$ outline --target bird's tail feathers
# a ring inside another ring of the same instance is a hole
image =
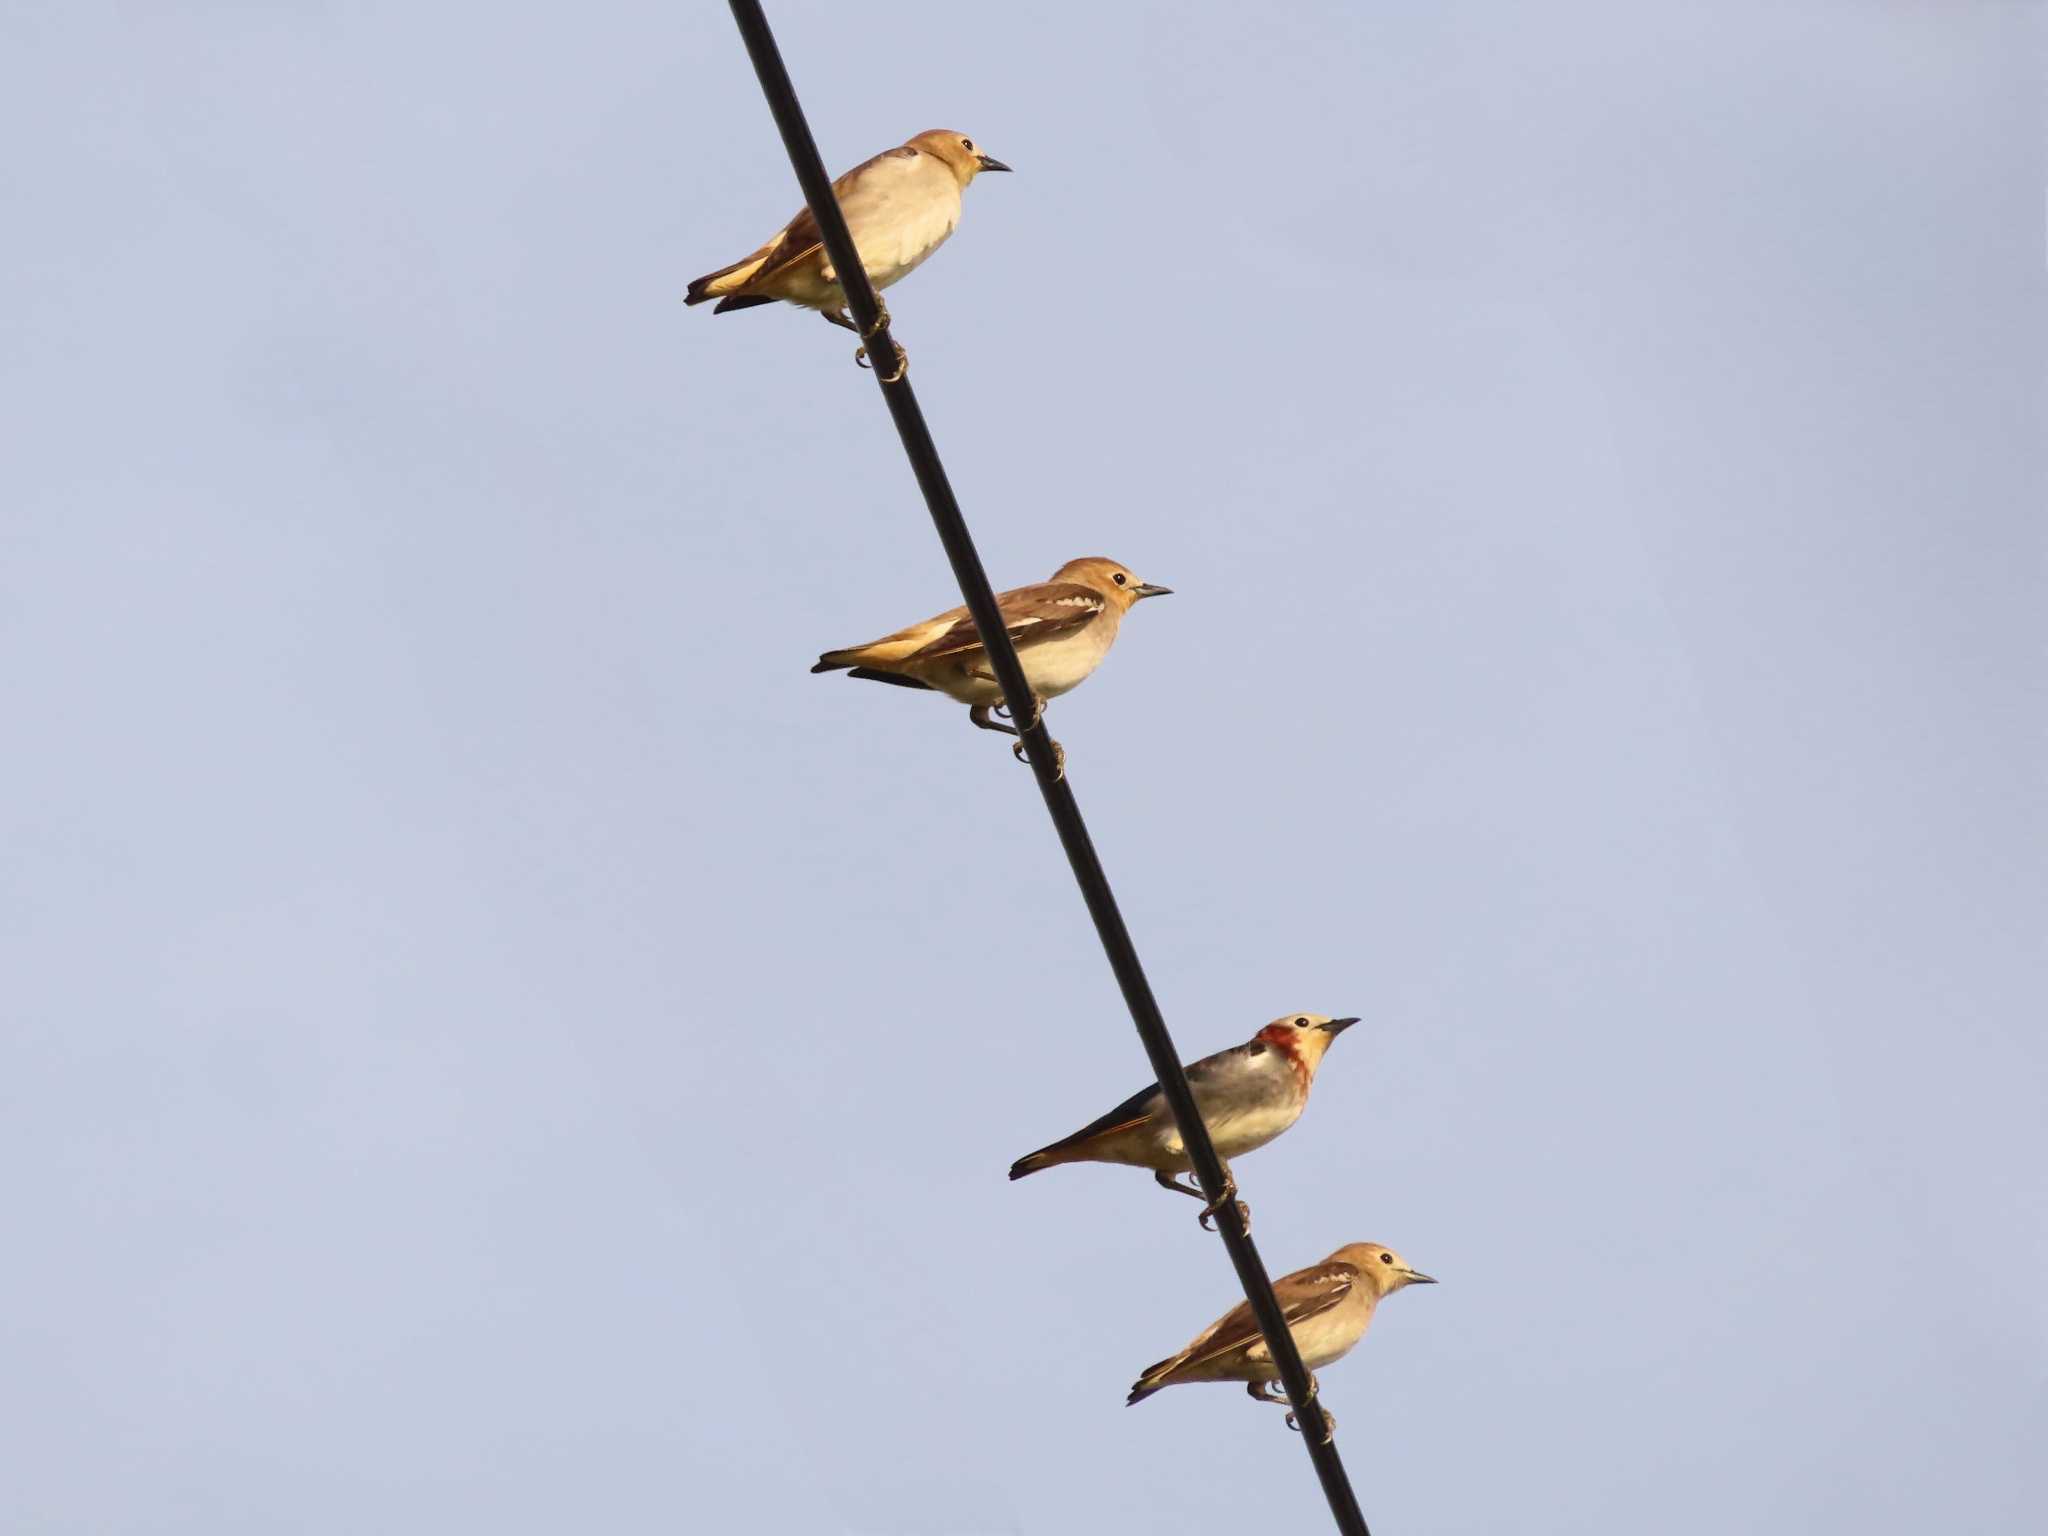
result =
[[[849,670],[859,668],[868,659],[871,646],[858,646],[823,652],[811,669],[814,674],[838,670]]]
[[[757,252],[740,261],[694,280],[688,286],[685,301],[686,307],[729,295],[744,285],[761,263],[762,253]],[[718,309],[745,307],[744,303],[722,303]],[[760,299],[751,302],[775,302],[770,299]]]
[[[1090,1144],[1095,1138],[1090,1131],[1081,1131],[1040,1148],[1018,1160],[1011,1167],[1009,1178],[1015,1180],[1050,1167],[1068,1164],[1086,1158],[1077,1158],[1076,1153]]]
[[[864,664],[871,657],[874,647],[864,646],[823,653],[810,670],[814,674],[845,670],[853,677],[881,682],[903,687],[928,690],[930,685],[918,679],[899,673],[880,669]]]
[[[876,681],[901,687],[931,691],[931,685],[914,677],[864,666],[851,667],[849,677]]]
[[[1013,1163],[1009,1171],[1009,1180],[1014,1181],[1057,1164],[1062,1160],[1051,1154],[1052,1149],[1046,1148],[1029,1154]]]
[[[1126,1401],[1126,1406],[1131,1406],[1156,1393],[1170,1383],[1167,1379],[1173,1370],[1183,1362],[1185,1355],[1180,1354],[1156,1363],[1145,1370],[1133,1385]]]

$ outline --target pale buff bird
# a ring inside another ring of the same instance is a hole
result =
[[[1355,1243],[1342,1246],[1321,1263],[1292,1273],[1275,1282],[1274,1291],[1304,1365],[1311,1372],[1346,1355],[1365,1334],[1380,1300],[1409,1285],[1437,1283],[1411,1267],[1396,1251],[1378,1244]],[[1126,1405],[1134,1404],[1168,1386],[1196,1382],[1243,1382],[1256,1400],[1288,1406],[1285,1394],[1275,1395],[1268,1389],[1279,1380],[1269,1349],[1247,1303],[1242,1301],[1175,1355],[1146,1369],[1132,1387]],[[1326,1421],[1334,1429],[1334,1418],[1325,1410]],[[1311,1394],[1319,1389],[1311,1374]]]
[[[1359,1020],[1303,1013],[1282,1016],[1262,1028],[1250,1041],[1194,1062],[1185,1070],[1216,1153],[1225,1161],[1263,1146],[1291,1128],[1303,1113],[1319,1064],[1336,1037]],[[1065,1162],[1103,1162],[1150,1169],[1161,1186],[1207,1201],[1199,1187],[1178,1182],[1174,1175],[1192,1170],[1182,1140],[1162,1090],[1155,1083],[1069,1136],[1020,1158],[1009,1171],[1011,1181]],[[1216,1207],[1205,1204],[1204,1226]],[[1234,1180],[1224,1198],[1234,1195]]]
[[[949,130],[930,130],[855,167],[832,184],[858,253],[874,287],[882,291],[902,279],[929,257],[953,232],[961,215],[961,193],[982,171],[1008,171],[1012,168],[981,151],[973,139]],[[742,260],[691,282],[685,301],[689,306],[719,298],[715,313],[783,301],[819,311],[833,324],[858,329],[844,313],[846,303],[810,208],[804,208],[773,239]]]
[[[1072,690],[1091,674],[1114,643],[1123,615],[1141,599],[1169,594],[1169,588],[1140,582],[1126,567],[1103,557],[1069,560],[1046,582],[1001,593],[998,605],[1040,711],[1047,700]],[[970,719],[976,727],[1015,736],[1019,730],[990,718],[991,709],[1002,702],[1002,692],[970,616],[962,605],[867,644],[823,653],[811,672],[848,670],[853,677],[938,691],[970,706]]]

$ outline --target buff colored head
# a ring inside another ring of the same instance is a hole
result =
[[[951,130],[936,129],[920,133],[908,141],[908,145],[933,156],[952,169],[961,187],[965,188],[983,171],[1009,172],[1011,167],[983,152],[973,138]]]
[[[1123,612],[1141,599],[1170,594],[1171,588],[1143,583],[1126,567],[1105,557],[1085,557],[1066,562],[1052,577],[1053,581],[1084,585],[1108,598]]]
[[[1308,1013],[1284,1015],[1265,1026],[1255,1038],[1274,1048],[1312,1072],[1336,1037],[1359,1020],[1355,1017],[1334,1018]]]
[[[1348,1264],[1358,1270],[1377,1295],[1382,1298],[1409,1285],[1437,1283],[1433,1278],[1416,1270],[1397,1252],[1383,1245],[1367,1243],[1346,1244],[1330,1256],[1329,1262]]]

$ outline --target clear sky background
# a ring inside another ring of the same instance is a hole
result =
[[[722,5],[40,3],[0,3],[0,722],[1,1527],[25,1533],[747,1531],[897,1535],[1322,1528],[1321,1498],[1295,1437],[1233,1388],[1181,1388],[1127,1411],[1127,1383],[1235,1299],[1221,1245],[1139,1172],[1075,1167],[1008,1185],[1009,1160],[1102,1111],[1149,1076],[1025,769],[941,700],[805,673],[813,656],[952,604],[951,579],[853,339],[792,310],[685,311],[685,281],[751,249],[800,199]],[[1102,673],[1053,709],[1079,794],[1184,1052],[1224,1047],[1285,1010],[1357,1013],[1296,1132],[1238,1167],[1276,1273],[1361,1238],[1392,1243],[1444,1283],[1397,1297],[1324,1389],[1376,1532],[2019,1531],[2048,1500],[2048,977],[2042,7],[1949,0],[982,7],[778,2],[770,12],[834,170],[934,125],[967,131],[1018,170],[974,185],[955,241],[891,298],[925,408],[999,584],[1106,553],[1179,594],[1135,613]]]

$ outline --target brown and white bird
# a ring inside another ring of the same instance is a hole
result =
[[[1186,1070],[1196,1103],[1217,1153],[1224,1161],[1267,1144],[1292,1127],[1302,1114],[1320,1062],[1338,1035],[1359,1020],[1302,1013],[1283,1016],[1266,1025],[1248,1042],[1194,1062]],[[1162,1090],[1155,1083],[1069,1136],[1017,1160],[1009,1171],[1011,1181],[1065,1162],[1105,1162],[1151,1169],[1159,1185],[1204,1200],[1203,1225],[1215,1211],[1200,1188],[1178,1182],[1173,1175],[1192,1170],[1180,1134]]]
[[[1303,1362],[1311,1372],[1344,1356],[1363,1338],[1380,1300],[1409,1285],[1436,1283],[1431,1277],[1415,1270],[1395,1251],[1379,1244],[1345,1244],[1320,1263],[1289,1274],[1276,1282],[1273,1289]],[[1243,1382],[1254,1399],[1287,1406],[1287,1399],[1268,1390],[1280,1378],[1248,1302],[1241,1302],[1174,1355],[1147,1368],[1132,1386],[1126,1405],[1134,1404],[1168,1386],[1196,1382]],[[1325,1410],[1326,1421],[1333,1429],[1335,1420]],[[1311,1374],[1311,1394],[1319,1389]]]
[[[1107,558],[1089,557],[1068,561],[1046,582],[1001,593],[997,603],[1038,705],[1076,688],[1098,666],[1115,640],[1123,616],[1137,601],[1170,593],[1170,588],[1142,583],[1125,567]],[[966,607],[957,607],[867,644],[823,653],[811,672],[849,670],[852,677],[938,691],[970,706],[970,720],[979,728],[1017,736],[1017,728],[990,719],[990,710],[1002,701],[1001,689]]]
[[[983,171],[1010,171],[1010,167],[980,150],[973,139],[950,130],[930,130],[859,165],[832,184],[863,266],[876,290],[885,289],[907,276],[949,238],[960,220],[962,191]],[[846,301],[811,210],[807,206],[767,243],[743,259],[690,283],[684,303],[691,306],[716,298],[718,313],[781,301],[820,311],[832,324],[858,329],[844,313]]]

